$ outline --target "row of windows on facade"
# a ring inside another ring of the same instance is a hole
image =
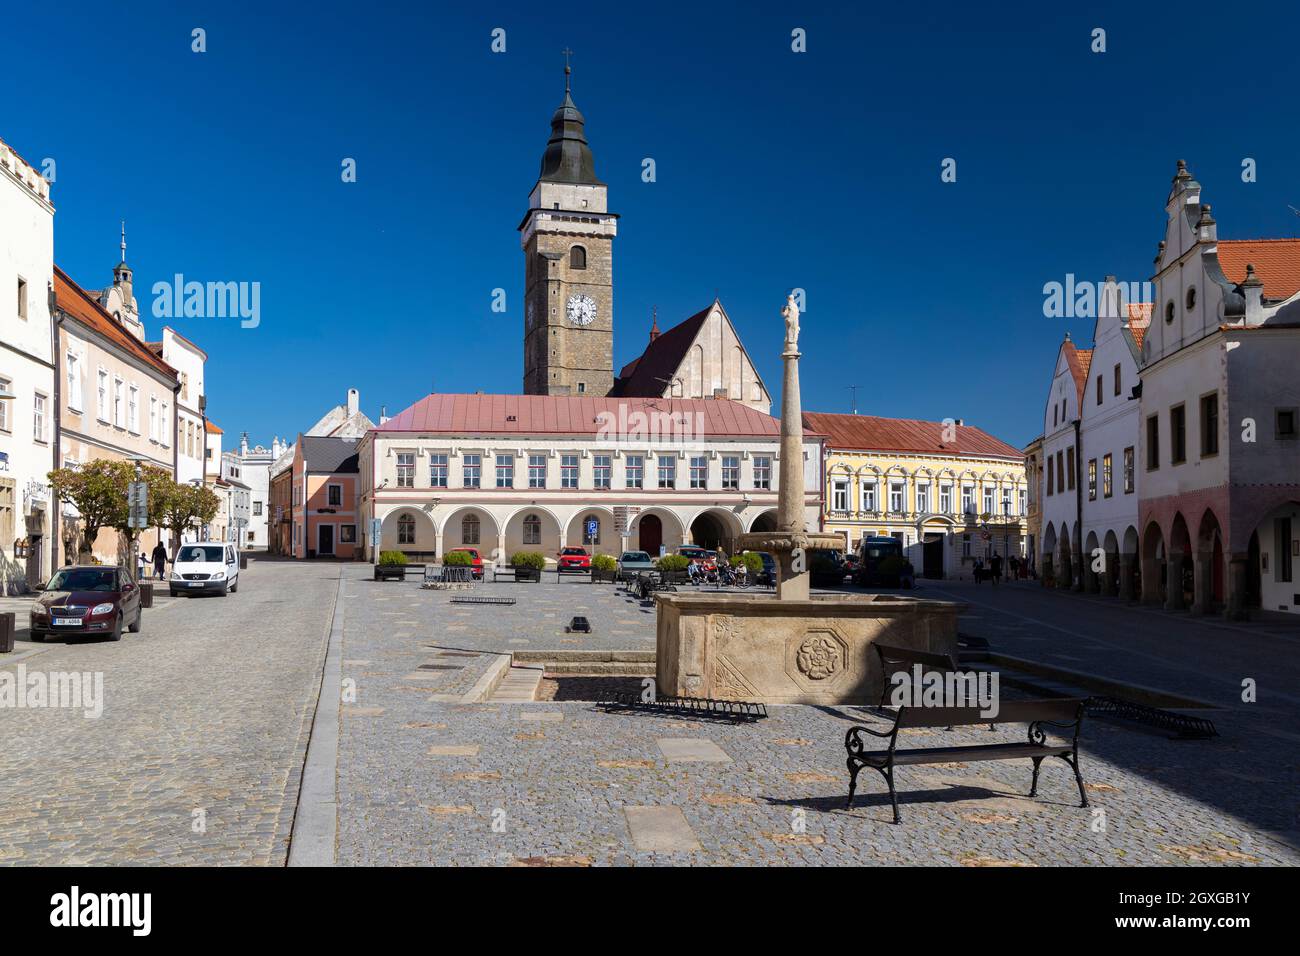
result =
[[[1075,471],[1075,448],[1069,448],[1046,457],[1047,475],[1046,492],[1048,496],[1074,490],[1076,486]],[[1131,445],[1123,451],[1123,493],[1130,494],[1135,491],[1134,470],[1134,449]],[[1101,459],[1101,480],[1103,497],[1110,498],[1113,494],[1113,455],[1107,452]],[[1088,482],[1089,500],[1097,500],[1098,459],[1093,458],[1088,461]]]
[[[542,525],[540,517],[534,514],[528,514],[522,521],[522,544],[527,545],[542,545]],[[481,545],[481,521],[476,515],[471,514],[464,517],[461,522],[461,545]],[[600,545],[602,522],[598,515],[592,514],[584,517],[581,522],[583,541],[583,545]],[[404,514],[397,519],[398,544],[410,545],[416,543],[416,525],[414,515]]]
[[[915,486],[916,514],[952,514],[954,485],[950,483],[939,483],[937,511],[932,509],[932,486],[930,482],[918,482]],[[848,479],[834,479],[831,486],[831,512],[846,514],[850,511],[850,492]],[[860,513],[881,514],[878,502],[876,481],[863,481],[860,486]],[[888,513],[906,514],[906,483],[889,483]],[[1003,487],[1001,491],[1001,513],[1005,515],[1015,514],[1013,503],[1018,503],[1019,513],[1026,513],[1026,491],[1022,488],[1013,500],[1012,489]],[[975,514],[975,485],[961,485],[961,513]],[[982,513],[993,514],[995,505],[995,488],[985,486],[983,490]]]
[[[326,487],[326,493],[327,507],[340,507],[342,504],[343,490],[342,485],[330,483]],[[301,487],[295,485],[293,489],[293,504],[296,506],[302,504],[302,491]]]
[[[32,437],[35,442],[48,442],[47,426],[48,418],[48,395],[39,391],[34,391],[32,407],[33,414],[32,423]],[[0,433],[11,433],[13,426],[10,415],[11,400],[0,400]],[[0,392],[10,393],[12,388],[12,380],[0,375]]]
[[[1200,458],[1214,457],[1219,451],[1219,395],[1215,392],[1199,397]],[[1185,404],[1181,403],[1170,408],[1168,412],[1170,435],[1170,465],[1184,464],[1187,459],[1187,417]],[[1274,408],[1273,437],[1279,441],[1297,440],[1300,417],[1296,407]],[[1160,468],[1160,414],[1153,414],[1146,418],[1147,456],[1146,467],[1149,472]]]
[[[1067,422],[1068,417],[1067,412],[1067,398],[1062,398],[1058,404],[1054,405],[1053,414],[1053,426],[1056,427]],[[1122,368],[1121,364],[1114,364],[1113,375],[1112,395],[1118,397],[1122,394]],[[1104,403],[1104,377],[1101,373],[1095,377],[1095,403],[1098,407]]]
[[[126,383],[120,376],[112,375],[101,367],[96,374],[96,414],[99,421],[139,435],[140,387],[133,383]],[[163,446],[170,445],[170,407],[168,402],[151,394],[149,401],[149,439]],[[80,358],[74,351],[66,354],[67,400],[69,410],[79,413],[85,411]],[[186,418],[181,426],[181,442],[185,455],[198,458],[202,445],[201,425]],[[182,372],[182,387],[187,390],[187,377]]]
[[[647,469],[656,483],[648,487],[668,489],[677,488],[678,458],[673,454],[648,458],[642,455],[624,455],[624,487],[639,489],[647,487]],[[527,487],[534,489],[548,488],[548,455],[527,455]],[[483,456],[476,454],[462,455],[462,488],[479,488],[483,486]],[[516,457],[512,455],[496,455],[493,461],[495,469],[495,488],[515,488]],[[560,455],[559,488],[564,489],[579,489],[580,455]],[[613,487],[612,455],[592,455],[593,489],[609,489]],[[735,490],[740,488],[741,459],[738,455],[721,457],[721,485],[723,489]],[[708,488],[709,460],[708,456],[694,456],[689,459],[688,476],[690,489]],[[448,488],[449,464],[447,454],[430,454],[429,487]],[[397,488],[415,487],[416,467],[414,453],[397,453]],[[772,457],[754,455],[753,486],[754,490],[770,490],[772,481]]]

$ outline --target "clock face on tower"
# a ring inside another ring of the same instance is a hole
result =
[[[594,299],[584,294],[574,294],[568,299],[566,313],[569,320],[573,325],[584,326],[590,325],[597,317],[597,305]]]

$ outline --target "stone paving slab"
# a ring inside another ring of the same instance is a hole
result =
[[[1031,765],[1026,761],[899,769],[897,780],[904,823],[894,826],[884,781],[864,770],[853,807],[845,808],[844,732],[855,722],[885,724],[862,708],[771,707],[768,719],[749,724],[685,721],[644,713],[605,713],[589,702],[458,705],[398,691],[395,678],[417,660],[418,642],[389,635],[385,627],[348,626],[347,657],[392,661],[392,678],[370,680],[363,693],[384,715],[346,724],[339,747],[339,862],[344,864],[577,865],[1071,865],[1298,864],[1294,798],[1300,779],[1293,743],[1256,734],[1249,722],[1228,711],[1215,716],[1222,736],[1210,741],[1175,741],[1096,720],[1085,726],[1081,761],[1093,808],[1080,809],[1071,771],[1064,764],[1043,766],[1038,798],[1027,798]],[[680,815],[700,847],[688,853],[651,849],[630,830],[628,810],[655,807]],[[908,746],[941,746],[1023,740],[1023,726],[927,731]],[[659,741],[682,738],[708,743],[731,762],[671,761]],[[455,647],[499,649],[508,627],[457,636]],[[430,758],[430,746],[479,748],[474,756]],[[364,620],[368,611],[349,607],[349,621]],[[1245,773],[1268,779],[1243,787]],[[524,715],[558,713],[544,722]]]

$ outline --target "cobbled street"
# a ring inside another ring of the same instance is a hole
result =
[[[80,709],[2,709],[0,718],[0,862],[11,864],[284,864],[307,738],[320,687],[320,673],[337,587],[340,565],[254,562],[240,576],[239,590],[232,595],[170,598],[163,589],[154,608],[145,610],[141,633],[125,634],[119,643],[78,639],[40,644],[26,643],[27,611],[19,611],[20,652],[37,651],[21,661],[29,672],[102,672],[105,703],[101,718],[86,718]],[[0,657],[0,667],[14,672],[18,665]]]
[[[1092,808],[1081,809],[1068,767],[1045,763],[1038,798],[1027,798],[1029,765],[1018,761],[902,768],[897,777],[903,824],[892,826],[884,783],[864,770],[853,807],[845,809],[844,731],[855,722],[884,727],[884,719],[858,707],[771,707],[768,719],[739,725],[642,713],[608,713],[588,701],[513,703],[481,698],[508,654],[521,651],[649,651],[654,647],[654,614],[619,590],[576,578],[530,585],[479,584],[472,595],[517,598],[515,605],[453,605],[460,592],[422,590],[417,582],[374,582],[368,566],[254,561],[235,596],[192,600],[166,598],[123,643],[57,643],[22,661],[30,670],[103,670],[107,702],[100,720],[61,710],[0,711],[7,742],[0,767],[0,861],[7,863],[284,863],[337,593],[345,602],[336,646],[344,695],[337,727],[318,727],[312,741],[336,771],[327,802],[338,809],[328,853],[341,865],[590,865],[737,864],[814,865],[1297,864],[1295,701],[1284,686],[1290,675],[1262,667],[1276,646],[1295,643],[1294,627],[1268,622],[1237,627],[1053,593],[1025,583],[993,590],[948,582],[923,587],[932,596],[968,601],[962,632],[987,637],[999,650],[1206,699],[1220,737],[1190,742],[1100,719],[1085,723],[1081,761]],[[912,746],[1021,740],[1024,728],[911,731]],[[1259,676],[1261,704],[1241,704],[1240,679]],[[590,618],[593,634],[568,634],[563,627],[574,614]],[[196,810],[204,811],[206,833],[193,831]]]

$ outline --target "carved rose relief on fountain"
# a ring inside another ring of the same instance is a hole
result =
[[[796,661],[800,672],[811,680],[823,680],[836,674],[843,666],[843,650],[840,643],[827,634],[815,634],[806,638],[798,649]]]

